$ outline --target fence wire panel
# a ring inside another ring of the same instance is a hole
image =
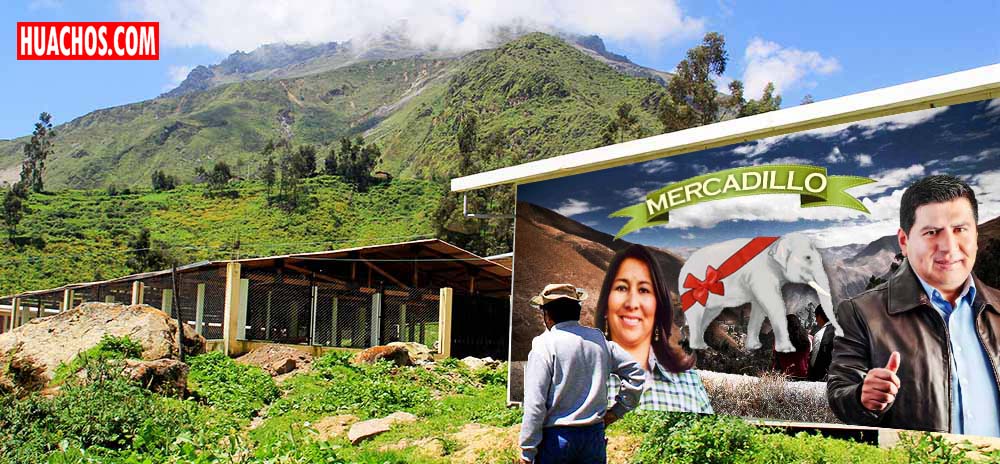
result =
[[[64,294],[62,290],[43,294],[33,295],[25,300],[30,301],[35,310],[32,317],[43,317],[58,314],[61,310]]]
[[[73,289],[73,306],[75,307],[84,303],[101,301],[98,296],[98,285],[90,285],[92,286],[81,287]]]
[[[173,305],[172,301],[164,301],[164,297],[172,298],[171,294],[172,288],[171,276],[168,274],[147,278],[142,280],[143,288],[143,296],[142,303],[164,311],[171,315]]]
[[[98,286],[98,301],[112,303],[124,304],[126,305],[131,304],[132,281],[124,281],[105,284]]]
[[[418,288],[405,289],[386,286],[383,290],[380,338],[380,344],[385,344],[396,341],[415,342],[433,347],[438,338],[439,307],[438,303],[439,293],[438,289]]]
[[[313,344],[337,347],[362,348],[371,346],[371,320],[374,289],[361,287],[353,288],[348,285],[318,282],[316,294],[316,328]]]
[[[276,270],[253,270],[245,272],[242,277],[248,280],[247,324],[246,335],[248,340],[260,340],[291,344],[309,344],[310,340],[312,297],[313,282],[310,276],[283,269]]]
[[[177,291],[176,299],[181,320],[193,330],[198,331],[207,339],[222,339],[223,325],[225,278],[216,267],[202,270],[185,272],[178,272],[176,285]],[[163,289],[171,289],[173,285],[170,274],[167,274],[164,282],[160,284],[160,298],[162,299]]]

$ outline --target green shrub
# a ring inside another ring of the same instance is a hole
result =
[[[324,354],[313,362],[312,367],[312,371],[326,378],[332,378],[334,371],[339,371],[339,368],[353,368],[351,361],[353,357],[353,353],[346,351],[333,350]]]
[[[143,350],[141,345],[127,336],[119,337],[105,334],[97,345],[85,351],[81,352],[68,363],[61,363],[56,368],[53,379],[53,384],[61,384],[73,375],[90,366],[103,366],[109,360],[133,359],[140,358]]]
[[[212,406],[232,413],[238,416],[247,418],[251,417],[264,406],[279,397],[279,391],[272,378],[260,368],[238,364],[221,352],[210,352],[189,359],[190,370],[188,378],[189,390]]]
[[[0,433],[4,438],[0,440],[0,463],[28,463],[39,462],[51,444],[58,441],[54,434],[54,423],[55,419],[50,401],[36,394],[18,400],[11,394],[0,396]]]
[[[748,456],[753,453],[762,432],[740,418],[726,416],[687,414],[653,414],[645,413],[646,423],[649,427],[643,442],[634,460],[638,463],[652,463],[669,462],[707,464],[718,463],[740,463],[749,461]]]

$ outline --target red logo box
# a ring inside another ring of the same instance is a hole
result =
[[[17,60],[159,60],[159,22],[18,22],[16,33]]]

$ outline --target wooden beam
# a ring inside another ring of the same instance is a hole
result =
[[[362,258],[363,262],[368,266],[370,270],[373,270],[381,275],[385,277],[397,285],[403,288],[411,288],[398,279],[382,269],[375,264],[368,260]]]

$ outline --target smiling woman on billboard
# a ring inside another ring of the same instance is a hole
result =
[[[617,253],[610,263],[602,285],[595,316],[596,326],[602,327],[608,339],[625,348],[648,374],[639,405],[640,409],[687,412],[713,413],[707,393],[697,372],[693,370],[694,357],[683,350],[672,336],[675,329],[669,295],[659,266],[646,247],[636,244],[628,247]],[[618,392],[618,380],[612,376],[610,392]]]

